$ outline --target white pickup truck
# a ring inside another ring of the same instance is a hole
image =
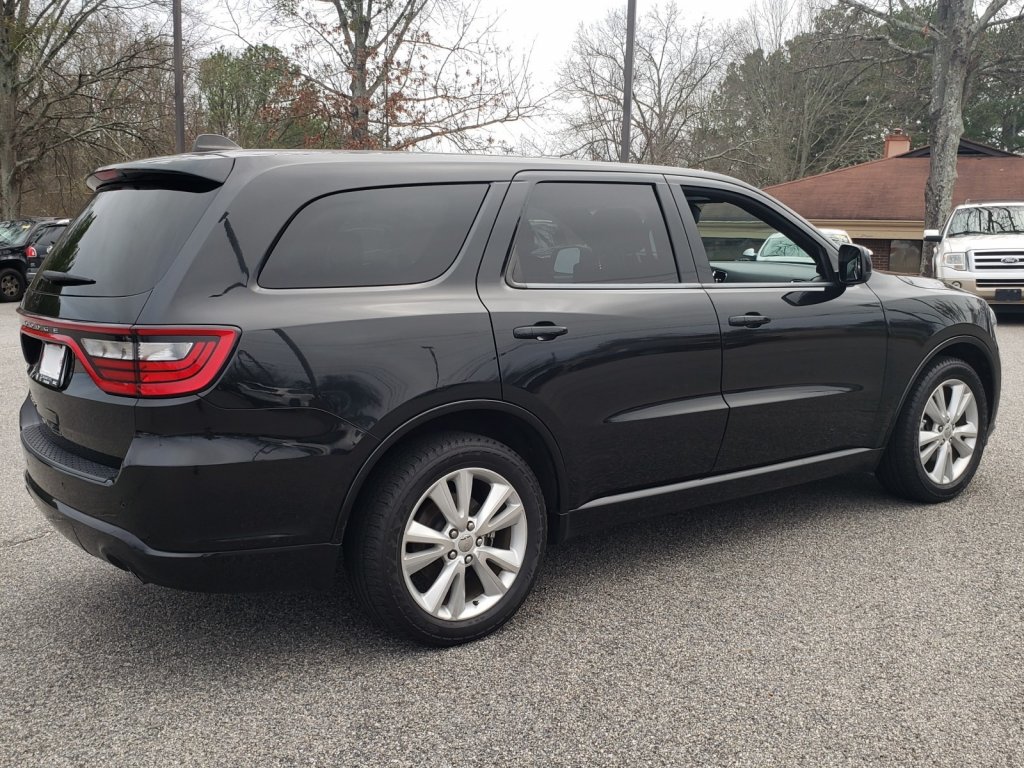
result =
[[[924,230],[924,241],[938,243],[934,256],[935,276],[948,285],[973,293],[996,305],[1024,305],[1021,294],[1024,287],[1024,202],[987,202],[963,204],[955,209],[942,230]]]

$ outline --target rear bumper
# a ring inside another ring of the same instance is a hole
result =
[[[208,592],[228,592],[319,589],[331,587],[334,579],[341,547],[333,544],[320,544],[200,553],[169,552],[152,549],[132,533],[78,511],[50,496],[26,474],[26,486],[30,495],[49,522],[64,536],[90,554],[133,574],[143,582],[181,589]]]
[[[88,451],[55,432],[41,417],[31,398],[21,408],[20,421],[27,489],[43,513],[63,535],[93,555],[136,574],[142,581],[191,590],[224,592],[323,588],[333,585],[341,547],[334,534],[353,462],[350,451],[358,443],[359,433],[324,430],[319,442],[245,435],[218,423],[218,434],[159,435],[136,432],[123,459]],[[211,407],[205,407],[208,422],[221,414]],[[296,410],[292,416],[302,427],[304,412]],[[258,426],[260,413],[244,415]],[[270,414],[289,425],[288,414]],[[313,428],[321,426],[313,416]]]

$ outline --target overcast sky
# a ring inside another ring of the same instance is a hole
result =
[[[481,9],[484,13],[501,15],[498,23],[504,39],[515,46],[526,49],[533,43],[531,62],[535,81],[540,85],[553,78],[555,70],[567,55],[575,32],[580,23],[588,24],[599,20],[610,10],[617,7],[626,8],[626,0],[513,0],[482,0]],[[676,0],[685,22],[692,23],[704,18],[716,21],[726,21],[743,16],[753,0]],[[637,0],[638,17],[655,4],[654,0]]]

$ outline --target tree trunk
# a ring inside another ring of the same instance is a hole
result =
[[[939,0],[936,27],[942,34],[935,40],[933,52],[933,73],[930,103],[931,123],[931,150],[929,176],[925,190],[925,228],[940,229],[951,212],[954,187],[957,176],[957,160],[959,143],[964,131],[963,116],[964,97],[971,72],[970,57],[973,49],[972,30],[972,0]],[[933,247],[926,243],[922,253],[920,271],[922,275],[933,276]]]
[[[21,188],[20,174],[17,169],[17,156],[15,142],[17,134],[17,54],[15,50],[17,23],[11,14],[4,13],[0,18],[0,220],[8,220],[20,216]]]
[[[369,149],[374,148],[369,129],[369,119],[370,101],[368,91],[368,53],[367,46],[370,30],[370,21],[367,17],[361,3],[357,2],[351,25],[352,37],[351,102],[349,106],[350,134],[349,149]]]

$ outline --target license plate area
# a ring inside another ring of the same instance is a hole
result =
[[[38,365],[32,375],[35,380],[47,386],[55,388],[60,388],[64,382],[70,356],[69,349],[65,345],[45,342],[41,352]]]
[[[997,288],[995,291],[995,299],[998,301],[1021,301],[1022,297],[1022,289],[1018,288]]]

